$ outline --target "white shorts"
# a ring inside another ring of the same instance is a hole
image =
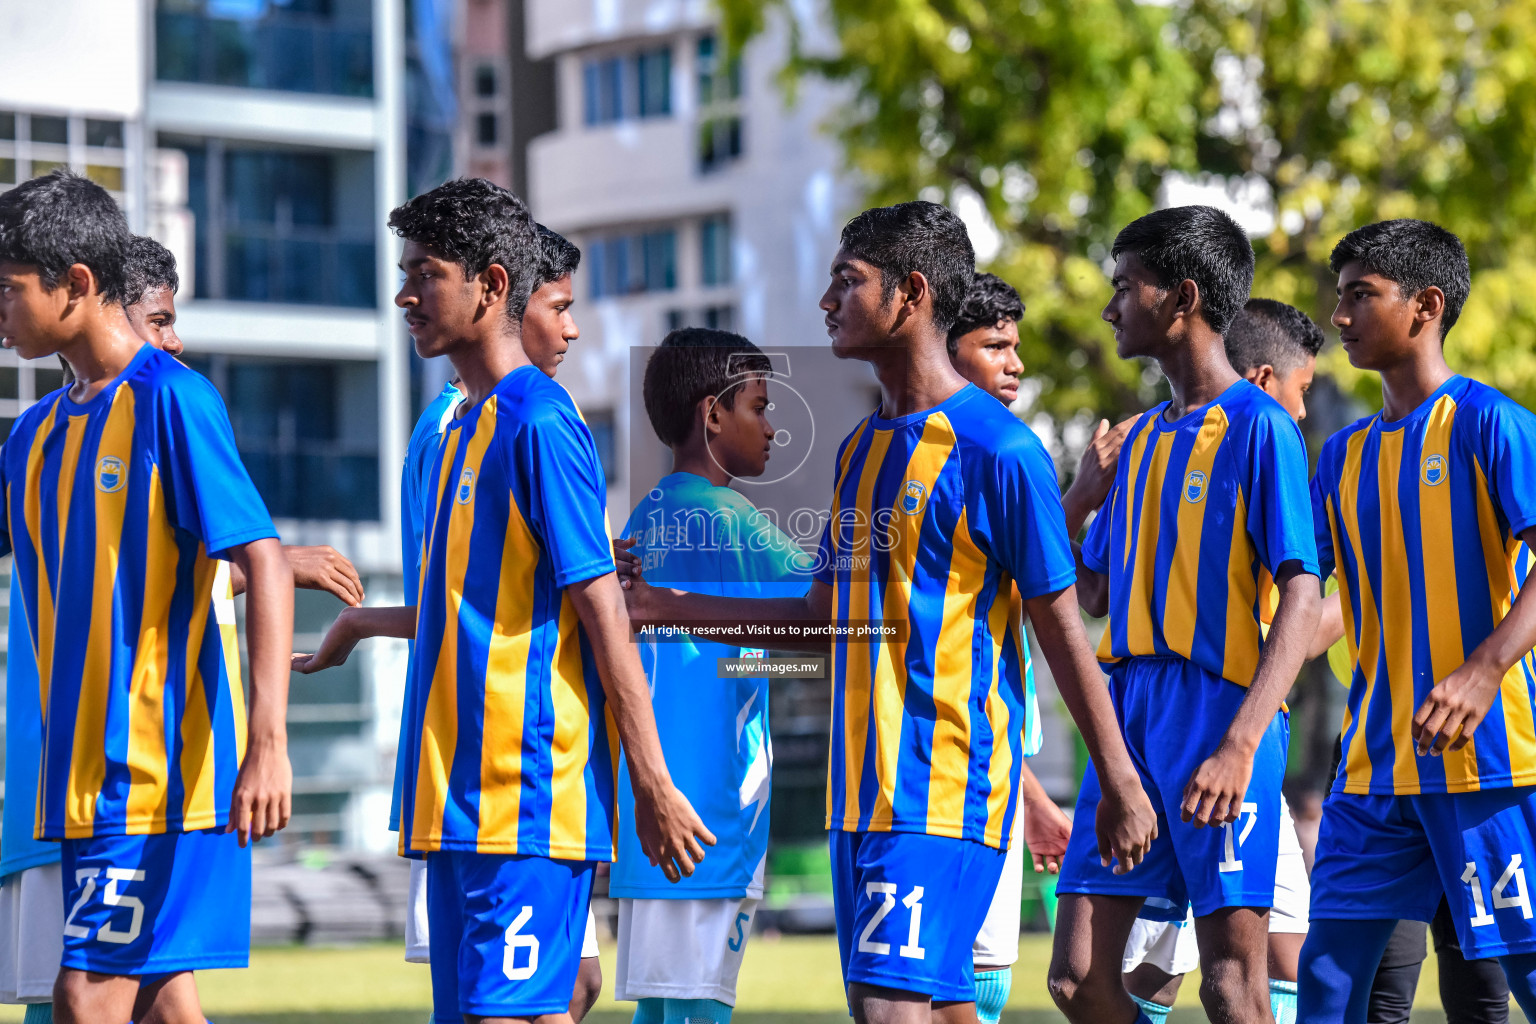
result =
[[[426,885],[427,873],[425,860],[413,859],[409,861],[410,871],[408,890],[408,903],[405,926],[405,961],[412,963],[430,964],[429,945],[429,930],[426,897]],[[597,957],[599,953],[594,915],[589,906],[584,940],[581,955],[583,959]]]
[[[618,941],[614,991],[614,999],[631,1001],[647,998],[712,999],[734,1007],[737,981],[759,899],[754,897],[687,900],[619,898]]]
[[[1302,852],[1288,806],[1282,796],[1279,856],[1277,861],[1274,905],[1269,918],[1269,931],[1273,934],[1306,934],[1309,926],[1310,883]],[[1170,975],[1184,975],[1200,964],[1191,910],[1187,919],[1179,922],[1159,922],[1136,919],[1124,953],[1122,971],[1128,973],[1142,963],[1148,963]]]
[[[973,963],[977,969],[994,970],[1010,967],[1018,960],[1021,923],[1022,881],[1029,861],[1023,836],[1024,811],[1021,804],[1014,815],[1012,834],[1002,873],[986,917],[973,945]]]
[[[0,1003],[50,1003],[62,956],[64,918],[61,864],[53,863],[30,868],[7,877],[0,889]]]

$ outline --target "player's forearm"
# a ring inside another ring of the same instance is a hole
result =
[[[1072,587],[1055,594],[1033,598],[1025,602],[1026,610],[1063,699],[1082,736],[1107,791],[1139,783],[1139,779],[1126,749],[1103,676],[1088,643],[1077,608],[1078,602]]]
[[[1278,606],[1260,655],[1254,678],[1225,735],[1225,742],[1245,753],[1252,754],[1284,701],[1303,663],[1316,632],[1321,601],[1317,577],[1309,573],[1296,573],[1277,583],[1280,595]]]
[[[1109,576],[1099,573],[1088,567],[1083,560],[1081,546],[1078,542],[1072,541],[1072,548],[1077,567],[1076,599],[1079,607],[1093,617],[1102,618],[1108,614],[1109,596]]]
[[[384,606],[345,608],[338,618],[337,623],[344,623],[349,638],[354,641],[378,637],[388,637],[411,640],[416,639],[417,607],[413,606]]]
[[[654,796],[672,784],[661,749],[647,682],[636,648],[630,639],[630,626],[622,591],[613,573],[573,584],[567,589],[591,647],[637,795]]]
[[[1020,765],[1020,800],[1023,805],[1038,804],[1044,802],[1050,802],[1050,798],[1038,778],[1032,771],[1027,762]]]
[[[1062,494],[1062,504],[1065,517],[1068,536],[1076,538],[1082,530],[1088,519],[1099,506],[1100,502],[1094,500],[1093,496],[1086,493],[1084,488],[1075,483]]]
[[[250,670],[248,722],[248,750],[262,749],[271,752],[286,751],[286,711],[292,643],[293,602],[293,575],[277,539],[263,539],[243,546],[230,552],[231,563],[241,569],[248,583],[246,598],[246,630]]]
[[[1309,661],[1324,654],[1344,636],[1345,627],[1341,593],[1336,593],[1322,597],[1318,623],[1306,659]]]

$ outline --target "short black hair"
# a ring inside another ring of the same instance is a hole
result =
[[[657,437],[670,448],[685,442],[693,426],[696,407],[702,399],[716,395],[725,408],[733,409],[737,383],[746,375],[772,375],[771,359],[742,335],[715,329],[690,327],[671,331],[648,359],[643,382],[643,393],[645,408]]]
[[[1456,322],[1470,291],[1470,266],[1465,247],[1455,234],[1431,222],[1413,219],[1395,219],[1371,224],[1351,231],[1333,249],[1328,266],[1336,275],[1348,263],[1359,262],[1370,272],[1394,281],[1405,298],[1432,286],[1438,287],[1445,297],[1441,334],[1442,340]]]
[[[540,250],[533,291],[571,275],[578,269],[582,255],[580,249],[563,236],[541,224],[535,224]]]
[[[963,302],[957,320],[948,332],[948,348],[951,356],[956,355],[958,339],[969,332],[982,328],[994,327],[1006,321],[1016,322],[1022,319],[1026,308],[1017,290],[996,275],[984,272],[975,274],[972,285]]]
[[[958,318],[975,274],[975,253],[964,224],[953,212],[939,204],[919,200],[864,211],[847,223],[841,234],[840,247],[843,252],[880,270],[882,282],[882,300],[887,302],[900,282],[913,272],[922,273],[931,288],[934,325],[946,333]]]
[[[391,211],[387,225],[401,238],[422,245],[439,258],[459,264],[467,277],[477,276],[494,264],[500,264],[508,274],[510,284],[507,301],[508,318],[520,323],[534,285],[541,249],[532,218],[523,200],[505,188],[481,178],[458,178],[419,195]]]
[[[1158,280],[1160,287],[1171,289],[1184,280],[1192,280],[1198,286],[1203,317],[1214,331],[1224,334],[1248,299],[1254,273],[1255,255],[1247,235],[1231,216],[1213,207],[1194,205],[1159,210],[1134,220],[1117,234],[1112,250],[1112,259],[1127,253],[1134,254]]]
[[[167,288],[174,295],[179,289],[179,280],[176,257],[167,248],[149,236],[135,235],[129,240],[127,267],[127,296],[123,305],[131,306],[141,301],[149,291],[160,288]]]
[[[102,300],[123,303],[127,296],[127,258],[131,233],[121,209],[102,186],[63,167],[44,176],[33,178],[0,195],[0,260],[36,267],[45,288],[57,288],[72,265],[79,264],[92,270]]]
[[[1257,298],[1247,302],[1224,336],[1225,348],[1230,364],[1240,375],[1266,364],[1273,366],[1278,374],[1287,374],[1300,366],[1309,358],[1315,358],[1326,340],[1322,329],[1301,310],[1277,300]]]

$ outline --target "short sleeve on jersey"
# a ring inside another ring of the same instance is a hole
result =
[[[1105,502],[1089,523],[1081,548],[1082,563],[1093,572],[1106,576],[1110,570],[1109,543],[1114,504],[1121,499],[1121,488],[1117,480],[1106,497]]]
[[[1491,490],[1509,525],[1510,533],[1515,536],[1536,525],[1536,415],[1501,396],[1478,420],[1481,447],[1486,461],[1483,466]]]
[[[212,557],[250,541],[277,536],[265,506],[240,459],[225,406],[212,385],[192,371],[179,372],[157,392],[158,467],[168,498],[168,514],[174,526],[196,537]]]
[[[1277,404],[1273,409],[1254,416],[1247,440],[1249,450],[1245,464],[1250,472],[1244,488],[1247,502],[1247,527],[1262,565],[1273,575],[1289,562],[1299,563],[1301,571],[1315,575],[1318,571],[1318,553],[1314,521],[1308,489],[1308,462],[1305,446],[1298,427]]]
[[[591,434],[573,410],[550,407],[518,432],[513,457],[519,464],[512,471],[527,482],[529,524],[549,558],[557,587],[562,587],[615,571],[606,517],[606,479]]]
[[[1024,600],[1061,590],[1076,582],[1076,566],[1067,532],[1054,465],[1036,438],[1022,435],[1006,441],[996,452],[992,472],[979,477],[993,492],[983,496],[988,532],[995,557],[1008,570]]]
[[[1332,529],[1328,512],[1328,489],[1325,479],[1328,472],[1326,452],[1309,486],[1312,511],[1315,546],[1320,577],[1327,579],[1335,571],[1336,559]]]

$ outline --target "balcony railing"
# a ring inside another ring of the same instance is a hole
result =
[[[371,97],[373,93],[372,29],[370,24],[274,10],[250,20],[211,17],[203,14],[161,10],[156,13],[156,59],[158,80],[318,94]]]

